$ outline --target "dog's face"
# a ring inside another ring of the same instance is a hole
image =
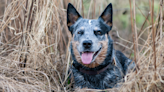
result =
[[[67,15],[67,24],[70,31],[73,37],[72,40],[73,52],[77,61],[83,65],[84,65],[90,68],[93,68],[97,66],[103,62],[106,56],[106,54],[108,46],[108,32],[111,30],[112,26],[112,4],[109,4],[107,7],[98,19],[95,20],[83,19],[81,16],[71,4],[68,4]]]

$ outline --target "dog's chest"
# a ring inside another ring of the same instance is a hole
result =
[[[116,85],[121,79],[122,78],[120,72],[119,74],[119,70],[117,68],[113,70],[110,70],[108,69],[102,73],[95,75],[91,75],[80,73],[78,70],[74,69],[73,68],[73,72],[75,83],[75,85],[78,87],[83,88],[88,87],[86,88],[101,89],[111,88],[115,86],[116,86]]]

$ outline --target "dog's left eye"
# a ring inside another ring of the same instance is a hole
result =
[[[96,33],[99,35],[103,34],[99,31]]]
[[[100,31],[95,31],[93,32],[97,35],[102,35],[102,32]]]

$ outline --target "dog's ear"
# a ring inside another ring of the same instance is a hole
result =
[[[76,22],[81,16],[77,11],[74,6],[70,3],[69,2],[67,9],[67,24],[68,28]]]
[[[103,20],[106,24],[110,26],[111,29],[112,27],[112,19],[113,13],[112,4],[110,3],[103,12],[100,16],[99,18],[103,19]]]

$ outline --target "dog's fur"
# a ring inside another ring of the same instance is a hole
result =
[[[113,42],[108,33],[111,30],[112,26],[112,15],[113,11],[112,8],[112,4],[109,4],[104,11],[97,20],[91,20],[82,18],[80,14],[77,11],[72,4],[68,3],[67,14],[67,23],[69,30],[73,36],[72,40],[70,44],[70,49],[73,61],[73,65],[72,65],[71,69],[73,73],[75,84],[76,87],[81,88],[103,89],[120,86],[118,84],[119,82],[123,82],[123,78],[127,72],[135,67],[135,64],[122,53],[119,51],[114,50],[113,46]],[[83,53],[95,52],[99,52],[95,54],[92,54],[96,56],[92,56],[92,61],[88,64],[82,62],[82,58],[81,53],[85,52]],[[99,71],[102,70],[101,72],[97,73],[97,71]],[[81,70],[86,71],[84,72],[83,73]],[[89,74],[85,72],[88,72],[89,70]]]

